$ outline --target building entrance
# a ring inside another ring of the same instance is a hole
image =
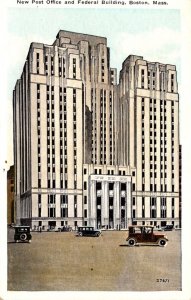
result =
[[[49,221],[48,224],[49,228],[52,229],[50,228],[55,228],[56,226],[56,221]]]

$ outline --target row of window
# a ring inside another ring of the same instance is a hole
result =
[[[104,73],[105,66],[105,62],[104,58],[102,58],[101,63],[101,80],[104,84],[104,80],[105,72]]]
[[[100,119],[100,143],[102,150],[100,154],[100,159],[102,164],[106,164],[106,152],[103,152],[103,148],[107,149],[106,148],[106,90],[101,90],[100,93],[100,116],[103,116]]]
[[[167,199],[166,197],[162,197],[157,199],[156,197],[150,197],[150,206],[152,207],[157,206],[157,201],[160,201],[160,205],[163,206],[167,206]],[[48,204],[56,204],[56,196],[55,194],[52,194],[48,195]],[[60,202],[61,206],[63,204],[68,205],[68,195],[60,195]],[[97,205],[101,205],[101,197],[99,196],[98,195],[96,201]],[[126,200],[123,196],[121,199],[121,206],[124,206],[126,202]],[[38,196],[38,204],[42,204],[42,198],[40,193]],[[113,206],[113,197],[109,197],[109,205]],[[174,207],[175,205],[175,198],[172,198],[171,201],[171,206]],[[134,196],[132,199],[132,205],[135,206],[136,204],[136,199]],[[145,208],[145,197],[142,197],[142,207]],[[126,190],[126,184],[122,182],[121,186],[124,191]],[[77,204],[77,195],[74,195],[74,204]],[[100,189],[101,186],[99,182],[97,182],[96,188],[99,189]],[[87,196],[84,196],[84,204],[87,204]],[[110,183],[109,189],[112,190],[113,188],[113,183]]]
[[[41,185],[40,173],[41,171],[41,157],[40,153],[41,149],[41,144],[40,133],[41,135],[40,128],[40,100],[39,102],[40,98],[40,84],[37,84],[37,125],[38,131],[37,129],[38,139],[38,146],[37,150],[38,156],[38,186],[40,189]]]
[[[77,172],[77,155],[76,157],[77,152],[75,151],[77,151],[75,147],[74,148],[74,173],[75,179],[74,184],[74,188],[77,188],[76,176]],[[73,120],[75,115],[76,117],[76,89],[73,89]],[[73,122],[73,131],[74,139],[76,139],[76,135],[77,133],[76,128],[76,124],[77,123]],[[73,67],[74,69],[74,64]]]
[[[156,136],[157,138],[157,132],[156,115],[154,115],[154,124],[150,122],[150,155],[150,161],[152,164],[153,158],[155,162],[157,159],[157,147],[152,148],[153,140],[153,134],[154,136],[154,145],[158,144],[157,143]],[[167,133],[166,131],[167,127],[166,123],[165,123],[167,119],[166,114],[163,114],[165,115],[160,117],[161,122],[160,127],[161,130],[164,129],[164,133],[160,130],[161,145],[167,146]],[[143,163],[142,165],[143,171],[142,175],[144,178],[145,174],[144,171],[145,167],[144,163],[145,157],[145,134],[144,113],[142,115],[142,159]],[[165,146],[164,148],[160,147],[160,160],[162,164],[163,160],[165,163],[167,160],[167,149]],[[150,98],[150,121],[152,121],[153,120],[153,116],[151,113],[153,109],[153,102],[154,104],[154,112],[156,112],[156,101],[158,100]],[[174,124],[172,124],[172,129],[171,127],[172,133],[172,140],[171,144],[172,146],[171,150],[172,158],[172,166],[174,162]],[[160,104],[161,110],[162,112],[162,107],[164,104],[164,113],[166,109],[166,100],[160,100]],[[174,123],[174,103],[172,100],[171,104],[172,114],[172,120]],[[142,111],[144,112],[145,105],[145,98],[142,98]],[[157,177],[156,173],[154,174],[153,175],[151,171],[150,176],[153,177]],[[166,176],[168,175],[164,174],[164,178],[168,177]],[[163,165],[161,164],[161,169],[163,169]],[[174,178],[174,172],[171,177]],[[164,125],[162,122],[163,118],[164,120]],[[161,172],[161,176],[163,179],[163,175]],[[152,131],[153,126],[154,127],[154,131]],[[163,135],[165,139],[163,140]],[[166,166],[165,164],[165,168],[167,168]],[[174,169],[173,167],[172,170]]]
[[[155,90],[156,88],[156,82],[155,71],[148,70],[148,89],[152,89]],[[166,79],[165,72],[162,72],[158,75],[160,75],[159,79],[160,87],[160,91],[164,91],[167,90],[167,81],[164,79]],[[145,88],[145,70],[143,69],[141,69],[141,88]],[[171,91],[173,94],[174,90],[174,74],[171,74],[170,79],[170,85]]]
[[[150,184],[150,191],[153,192],[171,192],[169,191],[173,192],[175,191],[175,187],[173,183],[171,186],[171,191],[169,186],[167,189],[167,184],[161,184],[159,188],[159,185],[155,184]],[[146,191],[145,189],[145,185],[143,182],[142,187],[142,191]],[[149,187],[146,188],[149,189]]]
[[[148,217],[153,218],[158,218],[158,217],[162,218],[166,218],[167,216],[167,211],[165,207],[165,209],[161,208],[160,210],[160,214],[161,215],[157,216],[157,210],[155,209],[150,209],[150,216],[146,216]],[[174,218],[175,216],[175,212],[173,208],[171,211],[171,217]],[[145,211],[146,210],[142,209],[142,218],[145,218]],[[133,208],[133,218],[136,218],[136,212]]]
[[[45,55],[45,72],[46,76],[50,75],[54,75],[55,74],[54,67],[54,57],[52,54],[51,56]],[[64,57],[59,57],[59,62],[58,60],[59,65],[58,67],[59,77],[67,78],[66,77],[66,62]],[[37,74],[39,74],[40,61],[39,60],[39,53],[37,53],[36,56],[36,62]],[[73,77],[75,72],[75,69],[73,69]]]

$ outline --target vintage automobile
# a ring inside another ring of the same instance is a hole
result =
[[[174,227],[173,225],[166,225],[166,226],[159,228],[158,231],[171,231],[175,228]]]
[[[128,246],[132,246],[130,247],[140,244],[156,244],[162,247],[166,246],[167,244],[168,239],[167,236],[161,233],[154,233],[154,226],[144,225],[140,226],[134,225],[130,226],[129,227],[129,235],[127,239],[126,239]]]
[[[64,227],[59,227],[58,230],[60,232],[71,232],[72,231],[72,227],[68,226],[62,226]]]
[[[95,227],[89,226],[80,226],[82,227],[78,227],[77,234],[79,236],[88,236],[99,237],[101,233],[101,230],[97,229],[93,228]]]
[[[55,232],[56,231],[56,227],[54,226],[50,226],[47,228],[47,232]]]
[[[25,242],[29,242],[30,244],[32,237],[32,236],[30,232],[30,226],[25,226],[19,225],[21,226],[14,226],[15,231],[14,238],[15,242],[20,242],[18,241]]]

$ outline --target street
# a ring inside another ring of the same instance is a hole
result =
[[[13,291],[174,291],[181,291],[181,231],[166,232],[169,241],[166,247],[152,246],[143,246],[127,247],[126,238],[129,232],[125,231],[103,231],[101,237],[79,237],[75,236],[75,232],[32,232],[32,243],[15,243],[13,237],[14,233],[14,229],[8,229],[8,290]]]

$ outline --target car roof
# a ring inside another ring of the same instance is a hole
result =
[[[94,228],[94,226],[78,226],[78,228]]]
[[[17,225],[13,227],[16,228],[30,228],[30,226],[26,225],[27,226],[21,225]]]

